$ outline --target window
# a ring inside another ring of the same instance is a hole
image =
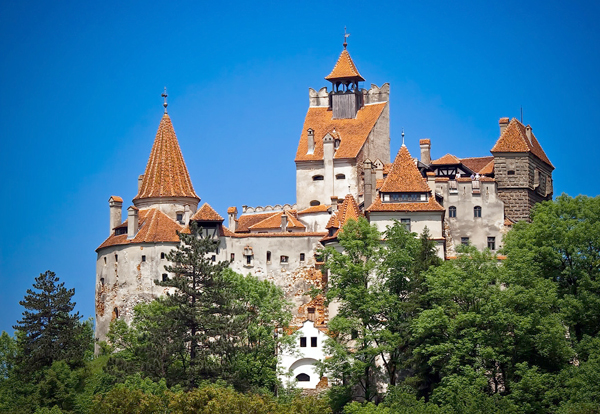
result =
[[[212,255],[211,260],[212,262],[216,262],[216,255]]]
[[[233,253],[231,253],[230,257],[230,261],[231,261],[233,262],[235,258],[235,254]]]
[[[495,243],[495,237],[487,237],[487,245],[488,249],[493,250],[497,249],[496,248]]]
[[[467,246],[465,245],[469,245],[469,237],[461,237],[461,244]]]
[[[249,255],[244,257],[246,257],[246,263],[247,265],[251,265],[252,263],[252,257],[253,256]]]
[[[119,311],[117,307],[116,306],[113,310],[113,319],[118,319],[119,317]]]
[[[314,323],[315,319],[315,308],[313,307],[309,307],[311,308],[307,308],[307,316],[308,320],[313,321]]]
[[[389,202],[390,200],[390,195],[388,194],[383,194],[383,201],[385,202]]]
[[[409,218],[404,218],[400,220],[401,223],[408,232],[412,231],[411,230],[411,219]]]
[[[507,173],[507,175],[515,175],[515,171],[513,170],[508,170]]]
[[[317,347],[317,337],[311,337],[311,347]]]
[[[115,259],[115,262],[118,262],[118,254],[116,254],[114,255]]]
[[[296,375],[296,380],[299,382],[309,382],[310,380],[310,376],[304,373],[303,373]]]
[[[105,279],[104,278],[100,278],[101,287],[102,285],[103,287],[105,283]]]
[[[107,263],[107,259],[108,258],[104,257],[104,262],[105,266]]]
[[[321,203],[317,200],[313,200],[310,202],[310,206],[319,206],[320,204]]]
[[[300,253],[300,261],[303,262],[305,261],[305,253]]]
[[[324,180],[324,179],[323,175],[315,175],[312,177],[313,181],[320,181]]]
[[[305,337],[300,337],[300,347],[307,347],[307,338]]]
[[[115,235],[120,235],[127,234],[127,227],[120,227],[115,229]]]
[[[456,218],[456,214],[457,210],[455,206],[450,206],[448,210],[449,216],[451,218]]]
[[[163,252],[161,252],[161,259],[165,259],[165,253]]]
[[[168,274],[164,273],[162,275],[162,281],[165,282],[168,280]]]
[[[283,255],[281,256],[280,257],[280,263],[288,263],[289,261],[289,257],[284,255]]]
[[[271,253],[272,252],[268,251],[266,253],[266,259],[267,263],[271,263]]]
[[[340,180],[345,179],[345,174],[338,174],[335,176],[337,180]]]
[[[146,256],[144,255],[143,254],[141,258],[142,262],[146,262]]]
[[[480,206],[475,206],[474,209],[474,217],[477,218],[481,218],[481,216],[482,210]]]

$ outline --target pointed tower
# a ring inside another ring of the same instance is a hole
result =
[[[139,181],[138,193],[133,200],[134,205],[139,209],[152,208],[157,208],[178,222],[183,223],[184,217],[188,217],[196,212],[200,199],[195,192],[184,160],[178,142],[172,123],[165,106],[165,112],[161,120],[148,161],[144,174]]]
[[[364,79],[360,74],[347,50],[347,43],[344,41],[344,48],[337,61],[332,71],[325,79],[332,83],[332,90],[329,95],[329,107],[333,112],[333,119],[351,119],[355,118],[358,111],[364,104],[362,92],[359,89],[359,82],[364,81]]]

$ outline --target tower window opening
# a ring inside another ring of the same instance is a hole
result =
[[[305,261],[305,253],[300,253],[300,261],[303,262]]]
[[[118,319],[119,317],[119,310],[116,306],[113,310],[113,317],[114,319]]]
[[[457,210],[455,206],[450,206],[448,210],[449,216],[451,218],[456,218],[457,212]]]
[[[141,258],[142,262],[146,262],[146,256],[144,255],[143,254]]]
[[[272,252],[268,251],[266,253],[266,261],[267,263],[271,263],[271,253]]]
[[[482,209],[481,206],[475,206],[474,209],[474,217],[477,218],[481,218]]]
[[[104,257],[104,262],[105,266],[107,263],[107,259],[108,258]]]
[[[115,262],[118,262],[118,254],[116,254],[114,255],[115,259]]]
[[[345,175],[346,174],[337,174],[336,177],[337,180],[341,180],[346,178]]]
[[[105,279],[104,278],[100,278],[101,287],[102,285],[103,287],[105,283]]]
[[[177,213],[176,216],[176,221],[177,221],[181,224],[183,224],[183,213]]]
[[[315,175],[312,177],[313,181],[320,181],[324,180],[324,176],[322,175]]]
[[[163,252],[161,252],[161,257],[160,255],[161,259],[165,259],[165,253]]]

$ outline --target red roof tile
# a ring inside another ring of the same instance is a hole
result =
[[[492,158],[492,161],[491,161],[479,171],[479,174],[484,175],[489,175],[494,173],[494,161]]]
[[[106,239],[96,250],[97,251],[105,247],[135,243],[178,242],[180,240],[177,232],[189,232],[189,229],[180,225],[165,214],[157,209],[144,209],[139,211],[139,228],[135,238],[127,240],[127,234],[117,235],[113,234]],[[127,227],[127,221],[126,221],[117,227]]]
[[[269,212],[265,213],[249,214],[244,214],[238,218],[237,223],[236,229],[236,233],[245,233],[250,232],[249,227],[260,222],[269,217],[273,215],[273,212]]]
[[[536,156],[541,160],[553,168],[554,167],[541,147],[532,131],[531,134],[531,143],[527,137],[526,127],[514,117],[508,125],[490,152],[530,152]]]
[[[281,211],[273,213],[272,212],[270,216],[259,222],[248,227],[251,230],[260,230],[277,229],[281,228],[281,218],[284,213],[287,217],[287,229],[304,229],[306,228],[295,216],[290,210],[287,210],[282,212]]]
[[[237,207],[233,206],[232,207],[228,207],[227,212],[229,214],[236,214],[237,212]]]
[[[329,206],[328,205],[320,204],[321,205],[313,206],[309,207],[303,210],[298,212],[298,214],[305,214],[321,212],[327,212],[329,208]]]
[[[123,201],[123,199],[119,196],[111,196],[109,199],[109,201],[119,202],[122,203]]]
[[[431,162],[431,164],[436,165],[453,165],[460,164],[460,160],[455,156],[451,154],[447,154],[442,157],[438,159]]]
[[[400,203],[383,203],[379,197],[378,197],[372,205],[366,210],[370,212],[416,212],[425,211],[444,212],[445,210],[435,199],[435,197],[429,197],[428,202]]]
[[[164,114],[159,126],[150,155],[140,189],[138,194],[133,200],[158,197],[187,197],[199,200],[199,198],[194,191],[189,174],[180,149],[175,132],[168,114]]]
[[[424,192],[429,193],[430,189],[415,164],[406,146],[402,145],[384,182],[380,190],[382,192]]]
[[[480,173],[481,175],[481,170],[491,162],[493,161],[493,156],[488,156],[484,157],[479,157],[463,158],[459,161],[466,167],[475,173]]]
[[[200,221],[213,221],[220,222],[225,221],[207,202],[192,216],[191,220]]]
[[[345,48],[341,53],[332,71],[325,79],[331,81],[339,79],[355,79],[359,81],[364,81],[364,79],[359,73],[350,55]]]
[[[340,144],[334,155],[334,159],[342,159],[355,158],[363,147],[370,133],[388,102],[379,103],[366,105],[357,112],[356,118],[352,119],[333,119],[333,112],[329,111],[327,107],[310,107],[305,118],[303,129],[297,150],[295,161],[323,160],[323,138],[335,129],[340,137]],[[314,141],[315,147],[313,154],[307,154],[308,148],[308,129],[314,129]]]

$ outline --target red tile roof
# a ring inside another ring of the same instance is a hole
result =
[[[431,140],[429,139],[420,139],[419,144],[431,144]]]
[[[422,176],[415,164],[406,146],[402,145],[384,182],[380,190],[382,192],[424,192],[429,193],[430,189],[425,180]]]
[[[96,250],[111,246],[135,243],[178,242],[180,240],[177,232],[189,232],[189,229],[179,224],[162,212],[157,209],[144,209],[139,211],[139,230],[134,238],[128,240],[127,234],[117,235],[113,234],[106,239]],[[127,227],[127,221],[126,221],[117,227]]]
[[[484,175],[489,175],[494,173],[494,161],[492,158],[492,161],[491,161],[479,171],[479,174]]]
[[[431,164],[436,165],[453,165],[460,164],[460,159],[455,156],[451,154],[447,154],[442,157],[438,159],[431,162]]]
[[[319,237],[321,238],[329,233],[326,232],[280,232],[258,233],[234,233],[228,232],[225,236],[236,238],[262,237]],[[225,231],[225,227],[223,227],[224,233]]]
[[[189,174],[180,149],[175,132],[172,125],[171,120],[167,114],[164,114],[159,126],[150,155],[140,189],[138,194],[133,200],[158,197],[187,197],[199,200],[199,198],[194,191]]]
[[[435,197],[429,197],[427,202],[396,203],[383,203],[379,196],[367,210],[370,212],[418,212],[422,211],[433,212],[444,212],[445,210],[435,199]]]
[[[359,73],[350,55],[345,48],[341,53],[332,71],[325,79],[331,81],[339,79],[355,79],[359,81],[364,81],[364,79]]]
[[[227,213],[230,214],[236,214],[237,212],[237,207],[233,206],[227,209]]]
[[[479,157],[463,158],[459,161],[466,167],[475,173],[480,173],[481,175],[481,170],[491,162],[493,161],[493,156],[488,156],[484,157]]]
[[[120,202],[121,202],[122,204],[123,200],[120,196],[111,196],[109,199],[109,201]]]
[[[339,206],[337,211],[331,216],[326,226],[327,229],[334,228],[338,229],[342,227],[346,224],[348,220],[352,219],[357,220],[361,215],[360,211],[355,199],[352,195],[349,194],[345,196],[343,203]]]
[[[281,211],[273,213],[272,212],[270,216],[259,222],[250,226],[249,225],[249,229],[254,231],[258,230],[279,229],[281,228],[281,218],[284,213],[287,217],[287,229],[304,229],[306,228],[295,216],[290,210],[287,210],[282,212]]]
[[[249,214],[242,215],[237,219],[236,233],[246,233],[250,232],[249,227],[260,222],[269,217],[273,215],[273,212],[269,212],[265,213]]]
[[[220,222],[225,221],[207,202],[192,216],[191,220],[200,221],[213,221]]]
[[[532,131],[531,134],[531,143],[527,137],[526,127],[514,117],[508,125],[490,152],[530,152],[536,156],[541,160],[553,168],[554,167],[541,147]]]
[[[329,111],[327,107],[310,107],[305,118],[303,129],[297,150],[295,161],[323,160],[323,138],[335,129],[340,137],[340,144],[334,154],[334,159],[342,159],[355,158],[363,147],[371,131],[379,118],[388,102],[379,103],[366,105],[357,112],[356,118],[352,119],[333,119],[333,112]],[[315,147],[313,154],[307,154],[308,148],[308,129],[314,129],[314,141]]]
[[[303,210],[298,212],[298,214],[305,214],[321,212],[327,212],[329,207],[328,205],[321,204],[316,206],[311,206]]]

